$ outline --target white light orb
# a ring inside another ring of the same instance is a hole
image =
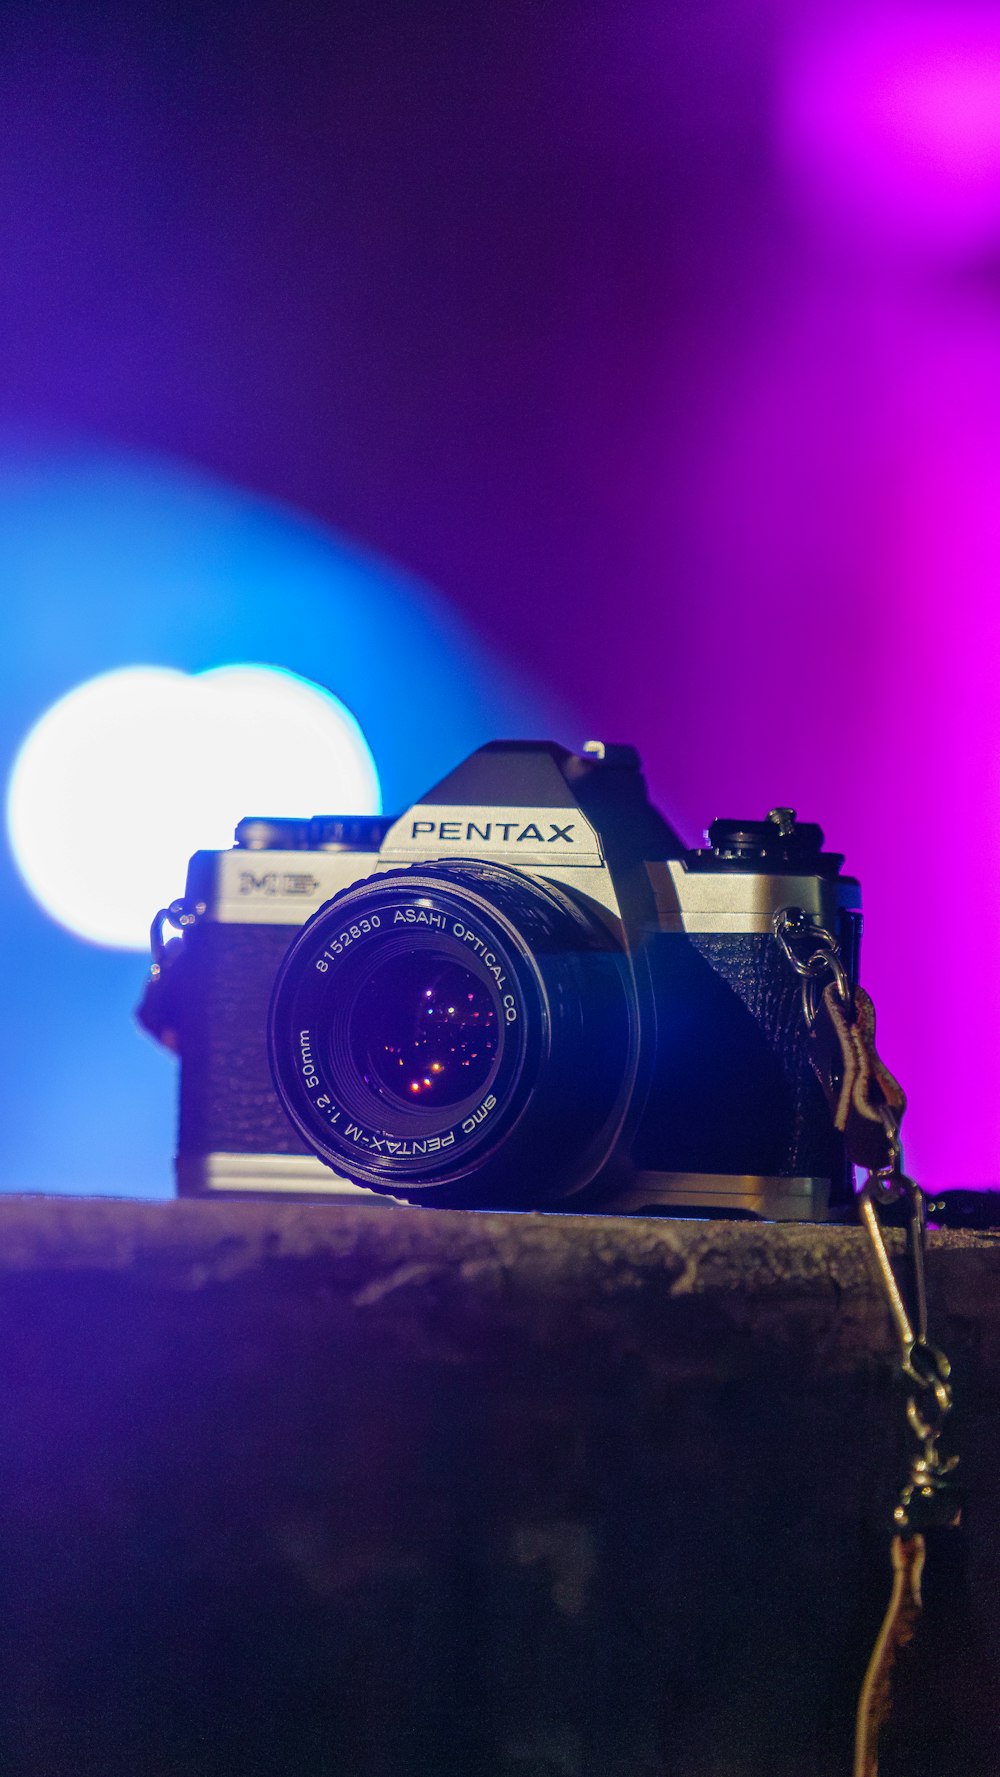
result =
[[[238,820],[248,814],[298,816],[379,812],[380,792],[374,760],[355,718],[335,696],[281,668],[233,664],[195,675],[142,665],[106,673],[75,688],[47,710],[25,738],[12,769],[7,800],[8,835],[19,870],[38,903],[60,924],[87,941],[117,949],[145,951],[153,914],[183,891],[187,861],[194,850],[228,847]]]

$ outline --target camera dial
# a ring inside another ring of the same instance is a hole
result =
[[[771,810],[764,821],[716,819],[708,829],[709,848],[687,853],[688,869],[748,871],[779,873],[817,874],[832,878],[838,874],[843,861],[842,855],[822,852],[824,837],[821,827],[813,823],[798,822],[795,811],[789,808],[778,807]]]

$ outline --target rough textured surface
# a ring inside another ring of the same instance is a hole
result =
[[[0,1621],[0,1771],[22,1777],[660,1777],[845,1777],[856,1688],[887,1593],[881,1520],[898,1471],[900,1415],[888,1322],[859,1230],[268,1204],[42,1200],[0,1203]],[[904,1658],[902,1690],[914,1729],[889,1736],[882,1777],[979,1777],[995,1768],[995,1722],[1000,1719],[997,1354],[1000,1337],[1000,1242],[980,1235],[934,1236],[930,1264],[933,1322],[955,1362],[969,1529],[965,1567],[947,1550],[932,1562],[926,1635]]]

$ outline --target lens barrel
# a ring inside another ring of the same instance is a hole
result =
[[[500,865],[458,860],[389,871],[364,880],[333,898],[301,930],[283,960],[272,997],[267,1040],[275,1088],[292,1122],[317,1156],[346,1178],[392,1196],[445,1206],[539,1208],[584,1187],[606,1161],[621,1128],[634,1084],[638,1039],[635,997],[627,955],[607,926],[558,886]]]

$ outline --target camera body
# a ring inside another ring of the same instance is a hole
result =
[[[716,821],[707,850],[687,850],[648,799],[634,749],[591,743],[578,756],[552,743],[499,742],[480,748],[399,818],[244,819],[232,850],[197,853],[190,863],[180,938],[168,946],[142,1020],[181,1052],[178,1186],[185,1194],[250,1193],[377,1197],[455,1206],[637,1213],[753,1214],[774,1219],[821,1219],[851,1195],[843,1148],[809,1060],[799,985],[773,937],[773,914],[792,905],[836,936],[850,980],[856,980],[861,893],[822,846],[822,832],[777,809],[763,822]]]

